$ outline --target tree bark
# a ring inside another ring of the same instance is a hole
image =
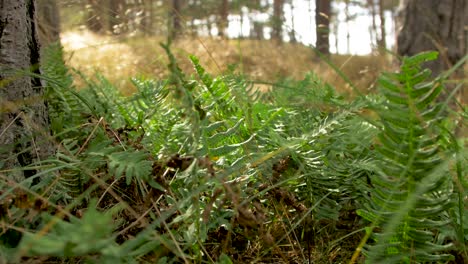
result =
[[[181,17],[181,1],[183,0],[172,0],[171,18],[171,24],[170,33],[171,39],[175,39],[180,33],[182,28]]]
[[[140,26],[140,31],[144,33],[147,36],[154,35],[155,31],[153,28],[154,18],[153,5],[153,1],[151,0],[143,0],[143,17]]]
[[[349,8],[350,4],[350,0],[345,0],[345,14],[346,32],[346,47],[347,47],[346,51],[348,51],[345,53],[349,54],[351,53],[350,42],[350,24],[351,18]]]
[[[229,21],[228,23],[229,5],[228,0],[222,0],[221,2],[220,9],[218,27],[218,36],[223,37],[227,36],[226,35],[226,30],[228,26]]]
[[[296,43],[297,41],[296,36],[295,25],[295,21],[294,17],[295,11],[294,0],[293,0],[290,2],[291,10],[291,25],[290,38],[290,42],[292,43]]]
[[[426,62],[425,66],[431,70],[433,76],[437,76],[444,71],[450,68],[464,56],[467,52],[468,12],[468,0],[402,0],[398,17],[398,24],[397,51],[399,55],[405,55],[410,56],[420,52],[433,50],[439,52],[439,58],[435,61]],[[467,102],[467,96],[466,87],[462,87],[454,96],[460,101],[462,105]],[[439,101],[444,101],[456,86],[453,84],[445,84],[446,89],[444,93],[439,97]],[[463,80],[465,74],[463,66],[451,77],[455,79]],[[456,109],[456,100],[451,100],[449,104],[451,108]]]
[[[0,4],[0,170],[6,170],[24,167],[45,159],[53,150],[53,146],[49,139],[49,127],[47,106],[43,98],[44,89],[39,78],[26,76],[14,71],[23,70],[39,73],[40,49],[38,39],[36,19],[36,6],[34,0],[2,0]],[[13,170],[6,174],[12,179],[19,181],[37,174],[35,170]],[[37,177],[32,183],[37,183]]]
[[[371,22],[372,20],[371,26],[371,30],[369,30],[371,41],[371,45],[379,46],[378,45],[378,36],[376,20],[376,13],[374,0],[367,0],[367,6],[369,9],[371,13]]]
[[[283,9],[284,1],[282,0],[274,0],[273,7],[272,28],[272,39],[278,42],[282,42],[282,35],[283,15]]]
[[[384,10],[383,0],[378,0],[379,11],[380,25],[380,37],[377,41],[378,48],[381,55],[385,54],[387,46],[386,41],[385,17]]]
[[[328,56],[330,53],[329,35],[330,29],[331,1],[327,0],[316,0],[316,8],[315,12],[316,26],[316,49],[322,54]]]
[[[439,52],[439,60],[427,63],[426,66],[432,70],[434,77],[453,65],[463,57],[467,52],[468,5],[467,0],[402,0],[398,17],[398,21],[399,27],[397,41],[397,51],[399,55],[405,55],[410,56],[418,53],[424,51],[434,50]]]
[[[264,32],[263,34],[264,27],[264,23],[257,21],[253,21],[252,25],[252,29],[250,33],[250,37],[253,39],[260,40],[264,39]]]

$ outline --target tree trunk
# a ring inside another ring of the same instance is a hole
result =
[[[437,76],[444,71],[450,68],[467,53],[467,48],[468,4],[467,0],[402,0],[398,17],[399,30],[397,40],[397,51],[399,55],[405,55],[410,56],[418,53],[424,51],[434,50],[439,52],[439,58],[435,61],[428,62],[424,65],[431,70],[433,76]],[[462,87],[456,95],[463,105],[466,102],[467,92]],[[454,84],[446,84],[446,91],[438,100],[444,101],[454,88]],[[452,78],[463,80],[464,76],[463,67],[458,71]],[[456,108],[455,99],[450,102],[451,108]]]
[[[49,142],[48,115],[47,106],[43,98],[44,89],[39,78],[26,76],[13,71],[22,70],[32,71],[39,74],[40,47],[38,41],[36,18],[36,6],[34,0],[2,0],[0,4],[0,107],[0,170],[6,170],[28,166],[45,158],[53,151],[53,145]],[[8,174],[13,180],[23,180],[36,174],[36,170],[14,170]],[[37,183],[37,177],[32,183]]]
[[[283,15],[283,7],[284,1],[282,0],[274,0],[273,7],[272,28],[272,39],[278,42],[282,42],[282,35]]]
[[[106,8],[106,16],[108,23],[108,31],[113,34],[117,35],[122,34],[126,32],[125,17],[124,19],[125,13],[125,1],[121,0],[109,0],[108,4],[108,8]]]
[[[87,9],[87,14],[86,25],[89,30],[96,33],[100,33],[104,30],[105,26],[105,20],[103,17],[104,12],[99,2],[99,0],[87,0],[88,4],[86,5]]]
[[[336,52],[336,54],[339,54],[339,24],[340,22],[338,18],[338,13],[337,15],[336,13],[335,18],[333,25],[334,39],[334,44]]]
[[[257,21],[253,20],[252,26],[253,24],[252,30],[250,34],[250,37],[257,40],[261,40],[264,39],[264,35],[263,31],[264,23]]]
[[[315,12],[316,26],[316,49],[322,54],[327,56],[330,54],[329,47],[330,49],[329,38],[329,32],[331,9],[331,1],[327,0],[316,0],[316,8]]]
[[[314,23],[314,18],[312,6],[312,2],[315,0],[308,0],[308,10],[309,22],[309,26],[312,27],[313,27]]]
[[[349,8],[350,2],[350,0],[345,0],[345,14],[346,32],[346,42],[347,52],[345,53],[349,54],[351,53],[350,44],[350,19],[351,21]]]
[[[211,31],[212,29],[212,22],[210,18],[207,18],[205,21],[206,29],[207,27],[208,36],[211,37],[212,37]]]
[[[241,39],[244,37],[243,27],[244,23],[244,14],[241,10],[240,15],[240,30],[238,38]]]
[[[402,0],[400,7],[400,13],[398,17],[399,30],[397,40],[397,54],[410,56],[423,51],[434,50],[440,53],[438,61],[426,63],[427,67],[432,70],[434,77],[449,68],[464,56],[467,52],[467,42],[468,8],[467,0]]]
[[[380,25],[380,37],[377,42],[379,52],[381,55],[385,54],[386,48],[386,39],[385,18],[384,11],[383,0],[378,0],[379,11]]]
[[[60,41],[60,22],[59,9],[56,0],[39,0],[38,3],[38,13],[37,11],[38,17],[39,35],[40,43],[45,46],[52,43]]]
[[[183,0],[172,0],[171,20],[171,24],[170,33],[171,39],[175,39],[180,33],[182,28],[181,17],[181,1]]]
[[[229,5],[228,0],[222,0],[221,3],[219,16],[220,16],[218,24],[218,36],[223,37],[227,36],[226,35],[226,30],[228,26],[228,21]]]
[[[153,27],[154,19],[153,5],[153,1],[151,0],[144,0],[143,3],[143,17],[140,26],[140,31],[143,32],[145,36],[150,36],[155,34]]]
[[[374,46],[374,45],[377,46],[378,40],[378,36],[376,20],[376,13],[374,0],[367,0],[367,5],[370,10],[371,14],[371,22],[372,20],[370,33],[371,39],[371,45]]]
[[[295,11],[294,0],[292,0],[290,4],[291,8],[291,26],[290,37],[290,41],[291,43],[295,43],[297,42],[295,28],[295,21],[294,17]]]

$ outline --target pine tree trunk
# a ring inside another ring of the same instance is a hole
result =
[[[433,76],[437,76],[444,71],[450,68],[467,54],[468,12],[468,0],[402,0],[398,17],[398,24],[399,30],[397,40],[397,51],[399,55],[405,55],[410,56],[418,53],[424,51],[434,50],[439,52],[439,58],[435,61],[428,62],[424,65],[431,70]],[[454,96],[462,105],[466,103],[468,95],[466,90],[466,84]],[[446,90],[439,98],[440,101],[444,101],[457,85],[448,83],[445,85]],[[461,83],[465,77],[463,65],[452,77]],[[451,100],[449,104],[451,108],[456,109],[457,107],[456,100]]]
[[[220,9],[218,25],[218,36],[223,37],[227,36],[226,35],[226,31],[228,26],[228,21],[229,5],[228,0],[222,0],[221,2]]]
[[[322,54],[326,56],[330,54],[329,34],[331,9],[331,1],[327,0],[316,0],[316,8],[315,12],[316,26],[316,49]]]
[[[278,42],[282,42],[282,35],[283,15],[283,4],[284,4],[283,0],[274,0],[273,7],[272,28],[272,39]]]
[[[345,14],[346,32],[346,42],[347,52],[345,53],[349,54],[351,53],[350,42],[350,22],[351,20],[349,8],[350,4],[350,0],[345,0]]]
[[[378,36],[376,20],[376,13],[374,0],[367,0],[367,5],[370,10],[371,14],[371,21],[372,21],[371,25],[371,29],[369,33],[370,33],[371,37],[371,45],[379,46],[378,45]]]
[[[143,12],[143,17],[140,26],[140,31],[144,33],[145,36],[149,36],[154,35],[155,31],[152,27],[153,27],[154,19],[153,4],[152,0],[143,0],[143,8],[142,6]]]
[[[462,58],[467,52],[467,43],[468,9],[468,4],[467,0],[402,0],[400,7],[399,22],[399,30],[397,40],[397,54],[410,56],[423,51],[434,50],[440,53],[438,61],[427,63],[427,67],[431,69],[434,75],[438,75],[443,71],[449,68]]]
[[[40,49],[38,40],[36,20],[36,6],[34,0],[2,0],[0,4],[0,170],[5,170],[27,166],[44,159],[54,150],[49,138],[47,106],[43,98],[44,89],[39,78],[25,76],[14,71],[21,70],[32,71],[39,74]],[[15,170],[6,175],[15,180],[22,180],[36,174],[36,170]],[[33,183],[39,180],[35,179]]]
[[[385,23],[386,25],[385,18],[383,3],[383,0],[378,0],[379,11],[380,25],[380,37],[378,41],[378,46],[379,52],[381,55],[385,54],[386,50],[386,45],[387,47],[386,40],[386,34]]]
[[[297,41],[296,36],[295,25],[295,21],[294,17],[295,11],[294,0],[292,0],[290,4],[291,8],[291,25],[290,38],[290,42],[292,43],[296,43]]]
[[[171,21],[172,19],[171,24],[170,33],[171,39],[175,39],[180,33],[182,29],[181,18],[181,0],[172,0]]]

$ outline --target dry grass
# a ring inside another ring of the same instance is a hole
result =
[[[340,91],[349,94],[351,89],[330,66],[316,58],[312,49],[303,45],[286,43],[279,45],[267,40],[230,40],[210,38],[183,38],[173,43],[172,49],[179,61],[181,68],[187,73],[193,73],[192,66],[188,58],[189,53],[197,56],[208,71],[214,74],[220,74],[226,71],[229,65],[236,65],[237,71],[246,75],[251,79],[269,82],[273,82],[279,78],[286,77],[301,79],[308,72],[312,71],[334,86]],[[168,73],[167,68],[168,58],[159,44],[165,40],[161,37],[143,37],[121,38],[97,35],[86,31],[70,31],[62,34],[62,40],[68,57],[67,61],[69,65],[89,75],[97,71],[101,72],[126,94],[132,93],[133,89],[128,80],[131,77],[140,75],[157,78],[164,78]],[[330,60],[341,69],[362,92],[370,88],[378,75],[384,68],[391,64],[387,59],[381,56],[365,56],[333,55]]]

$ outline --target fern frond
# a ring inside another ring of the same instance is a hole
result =
[[[152,167],[152,162],[148,160],[148,153],[143,152],[139,151],[132,151],[128,149],[126,151],[113,153],[108,156],[110,172],[114,174],[117,179],[125,174],[127,186],[131,182],[133,178],[144,180],[148,180]]]
[[[404,59],[400,72],[396,74],[384,74],[379,80],[380,90],[385,99],[384,103],[377,111],[383,126],[378,136],[379,143],[376,148],[379,154],[378,162],[380,169],[371,180],[373,186],[370,205],[367,210],[358,211],[362,216],[377,225],[384,227],[382,235],[375,234],[376,244],[369,246],[367,263],[398,263],[410,261],[416,262],[439,261],[449,259],[453,257],[442,252],[450,248],[450,244],[436,244],[436,235],[439,229],[450,222],[446,215],[453,206],[453,198],[451,182],[446,170],[439,169],[443,164],[443,152],[438,139],[438,125],[443,114],[443,106],[435,100],[443,88],[441,82],[430,80],[430,72],[421,68],[421,63],[435,58],[438,54],[430,52]],[[435,176],[436,181],[426,181],[428,177],[436,172],[441,174]],[[424,191],[418,192],[421,184]],[[396,221],[395,214],[400,216]]]
[[[73,85],[73,80],[68,68],[67,68],[63,59],[63,48],[58,44],[51,44],[43,52],[42,66],[43,78],[45,80],[47,90],[46,95],[52,131],[53,130],[56,134],[65,133],[59,137],[64,138],[71,133],[76,135],[77,130],[73,130],[82,123],[84,119],[82,114],[90,112],[83,107],[83,103],[78,96]]]

